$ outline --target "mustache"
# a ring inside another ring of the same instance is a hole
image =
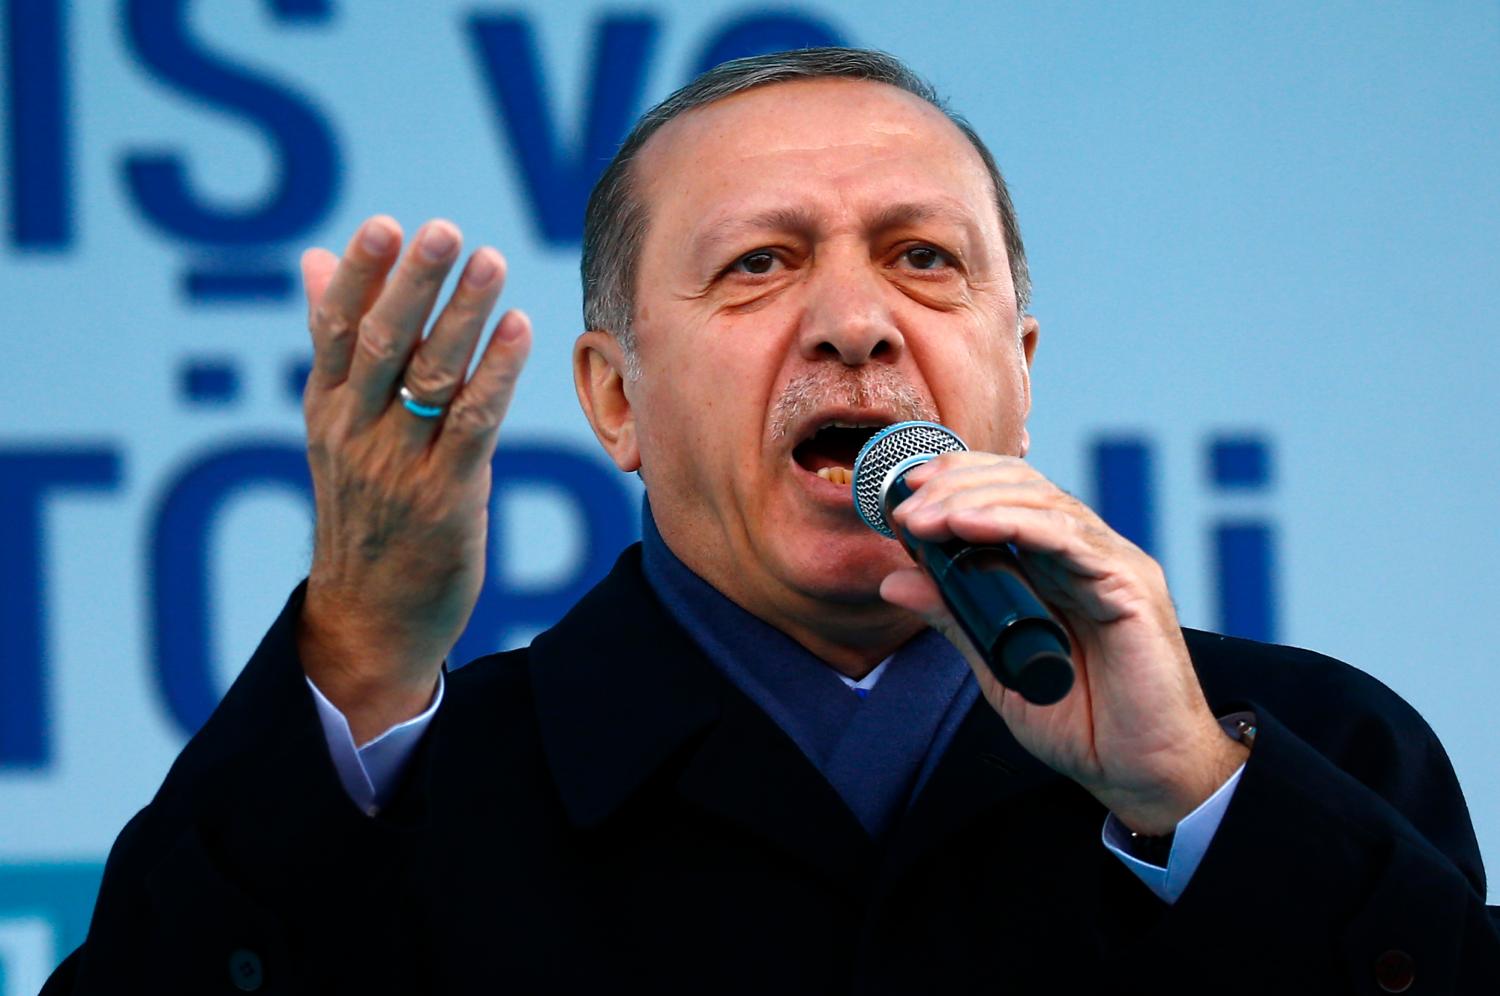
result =
[[[770,421],[773,437],[777,439],[787,438],[795,426],[817,411],[834,407],[874,409],[893,414],[896,421],[938,421],[938,412],[931,401],[894,371],[886,367],[863,366],[859,367],[826,367],[794,378],[786,385],[772,410]]]

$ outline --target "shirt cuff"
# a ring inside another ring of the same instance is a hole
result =
[[[1177,824],[1166,867],[1157,866],[1133,856],[1125,849],[1129,846],[1130,832],[1112,813],[1107,817],[1101,835],[1102,842],[1154,893],[1165,902],[1173,904],[1186,888],[1210,844],[1244,770],[1243,763],[1213,794]]]
[[[361,747],[356,747],[346,717],[321,691],[310,677],[305,679],[311,690],[330,756],[346,794],[366,815],[375,816],[394,790],[406,765],[442,700],[445,687],[444,675],[440,672],[432,703],[421,714],[391,727]]]

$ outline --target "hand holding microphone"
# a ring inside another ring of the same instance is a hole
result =
[[[854,465],[854,503],[865,523],[885,535],[897,535],[921,566],[888,576],[881,590],[888,601],[934,617],[937,597],[972,646],[968,655],[983,693],[1021,745],[1049,766],[1080,784],[1135,832],[1164,835],[1222,784],[1245,758],[1245,748],[1223,734],[1202,694],[1159,563],[1108,526],[1096,513],[1015,457],[969,451],[950,429],[930,423],[900,423],[871,438]],[[1023,584],[1012,546],[1024,552],[1031,585]],[[1064,631],[1045,606],[1068,621]]]
[[[911,421],[890,425],[866,442],[855,461],[852,484],[856,510],[869,527],[884,535],[899,539],[911,555],[931,575],[952,615],[986,662],[997,680],[1035,705],[1049,705],[1062,699],[1073,686],[1074,672],[1066,633],[1028,586],[1015,555],[1006,544],[975,545],[956,538],[942,543],[919,539],[891,524],[889,514],[914,493],[905,478],[912,469],[943,453],[969,449],[954,432],[936,423]]]

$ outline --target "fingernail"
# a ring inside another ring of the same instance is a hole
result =
[[[469,263],[464,279],[468,285],[477,289],[488,285],[495,275],[497,268],[494,258],[488,253],[481,252],[475,255]]]
[[[514,311],[503,320],[497,330],[498,337],[506,341],[513,340],[519,337],[522,331],[526,327],[527,319],[523,312]]]
[[[430,262],[440,261],[450,253],[458,241],[451,230],[445,226],[435,225],[426,230],[421,239],[420,250],[423,256]]]
[[[371,254],[378,255],[388,251],[393,242],[393,235],[386,226],[378,222],[373,222],[366,225],[361,236],[361,244],[365,251]]]

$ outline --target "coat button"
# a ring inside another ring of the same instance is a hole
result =
[[[1413,958],[1406,952],[1396,948],[1385,952],[1377,958],[1374,967],[1375,979],[1381,990],[1392,993],[1406,992],[1413,984],[1415,975]]]
[[[263,967],[260,957],[252,951],[245,949],[236,949],[231,955],[229,961],[229,971],[230,979],[234,986],[241,991],[250,992],[260,989],[263,982]]]

